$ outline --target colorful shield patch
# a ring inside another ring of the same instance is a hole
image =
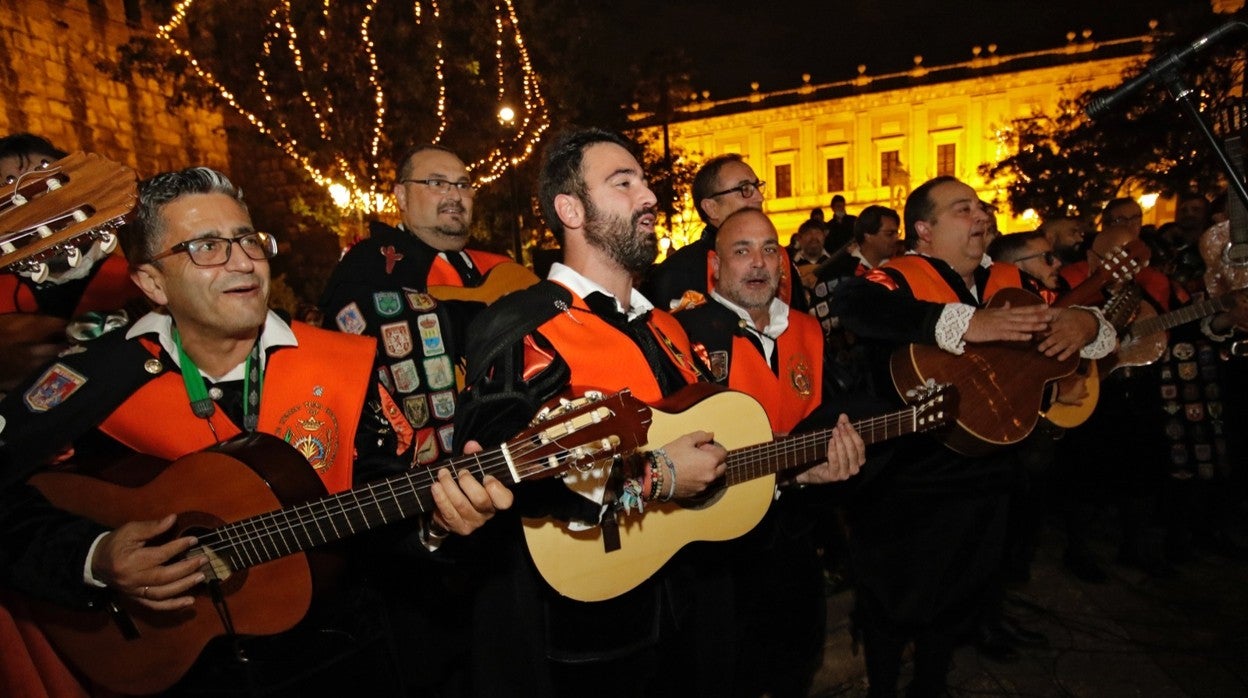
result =
[[[410,354],[413,348],[409,325],[405,320],[380,326],[384,352],[392,358],[402,358]]]
[[[335,415],[321,403],[314,401],[305,401],[287,410],[279,419],[274,433],[295,447],[316,470],[322,471],[332,466],[338,450],[340,434],[339,423]]]
[[[443,452],[448,453],[453,453],[454,424],[449,424],[438,428],[437,432],[438,442]]]
[[[455,381],[453,366],[448,356],[444,354],[439,356],[424,359],[423,366],[430,390],[438,390],[451,387]]]
[[[402,310],[402,302],[399,293],[394,291],[380,291],[373,294],[374,306],[379,316],[386,317],[394,317],[400,314]]]
[[[420,315],[417,321],[418,329],[422,342],[422,348],[425,356],[433,356],[446,353],[446,349],[440,328],[439,318],[435,313]]]
[[[436,300],[430,295],[421,291],[404,287],[403,291],[409,305],[414,311],[421,312],[432,310],[437,304]]]
[[[437,461],[439,456],[439,451],[435,431],[431,426],[418,431],[416,437],[416,449],[414,455],[414,462],[423,465],[428,465]]]
[[[341,331],[352,334],[363,334],[366,329],[367,324],[358,305],[354,301],[340,310],[335,317],[336,324]]]
[[[403,401],[403,411],[411,425],[418,428],[424,426],[428,423],[430,414],[428,403],[424,394],[407,397]]]
[[[61,404],[87,382],[87,378],[59,362],[47,369],[34,384],[25,392],[23,399],[28,409],[33,412],[45,412]]]
[[[448,390],[430,394],[429,398],[432,408],[433,415],[440,420],[450,419],[454,415],[455,407],[455,395],[453,391]]]

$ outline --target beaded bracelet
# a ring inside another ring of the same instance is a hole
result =
[[[652,486],[649,493],[649,500],[655,500],[659,498],[663,490],[664,479],[662,466],[658,464],[655,454],[651,453],[648,457],[647,470],[651,473],[652,481]]]
[[[670,480],[670,484],[667,492],[662,492],[657,484],[655,488],[656,492],[656,497],[663,501],[669,501],[674,497],[676,489],[676,482],[675,465],[664,449],[660,448],[653,451],[652,456],[656,473],[660,483],[666,480]],[[664,465],[668,471],[666,476],[661,475]]]

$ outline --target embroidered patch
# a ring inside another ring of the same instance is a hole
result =
[[[389,366],[392,374],[397,392],[402,393],[410,393],[420,387],[420,383],[419,374],[413,359],[409,359]]]
[[[454,414],[455,408],[455,395],[453,391],[448,390],[429,394],[429,400],[432,406],[432,413],[438,419],[443,420],[451,418]]]
[[[391,392],[395,392],[395,386],[391,377],[390,372],[385,366],[378,368],[377,373],[378,379],[382,386]]]
[[[1188,421],[1193,422],[1198,422],[1204,419],[1205,412],[1203,403],[1193,403],[1185,405],[1185,415]]]
[[[433,356],[446,353],[446,349],[440,328],[439,318],[436,314],[430,313],[419,316],[417,320],[418,328],[422,342],[422,348],[425,356]]]
[[[1192,381],[1198,376],[1198,367],[1196,361],[1185,361],[1178,364],[1178,374],[1180,378],[1185,381]]]
[[[287,410],[279,419],[274,433],[297,449],[318,472],[326,470],[333,465],[338,451],[340,434],[338,419],[334,413],[317,401],[305,401]]]
[[[337,326],[341,331],[352,334],[363,334],[367,326],[367,324],[357,304],[353,302],[345,306],[336,314],[335,319]]]
[[[382,325],[380,329],[385,353],[392,358],[402,358],[410,354],[413,348],[409,325],[405,320],[393,323]]]
[[[432,464],[438,460],[439,452],[436,439],[435,430],[431,427],[418,430],[416,437],[414,458],[414,462],[419,464],[426,465]]]
[[[87,378],[59,362],[46,370],[34,384],[25,393],[23,399],[29,410],[33,412],[45,412],[61,404],[86,383]]]
[[[425,373],[430,390],[438,390],[448,388],[454,385],[455,379],[453,367],[449,357],[444,354],[439,356],[428,358],[423,361]]]
[[[1192,343],[1182,342],[1174,345],[1172,351],[1174,358],[1180,361],[1187,361],[1192,359],[1195,355],[1195,347]]]
[[[729,368],[729,359],[727,351],[716,351],[709,353],[709,357],[708,366],[711,371],[714,378],[717,382],[723,382],[727,380]]]
[[[453,446],[454,424],[449,424],[442,427],[438,428],[437,433],[439,444],[444,453],[453,453]]]
[[[430,413],[428,404],[425,395],[421,394],[404,398],[403,403],[403,411],[411,425],[418,428],[424,426],[428,423]]]
[[[379,249],[380,254],[385,258],[385,273],[388,275],[392,273],[397,262],[403,259],[404,255],[396,251],[393,245],[384,246]]]
[[[813,383],[812,370],[809,361],[805,355],[800,353],[788,359],[789,367],[788,371],[791,383],[795,391],[802,397],[808,397],[812,395],[813,389]]]
[[[380,291],[373,294],[374,306],[378,314],[383,317],[394,317],[400,314],[402,310],[402,302],[399,293],[394,291]]]
[[[432,310],[437,304],[436,300],[430,295],[418,290],[404,287],[403,291],[409,305],[414,311],[421,312]]]

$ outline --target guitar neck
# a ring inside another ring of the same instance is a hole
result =
[[[244,519],[219,527],[200,537],[200,544],[227,560],[236,571],[323,545],[435,510],[430,488],[437,478],[434,472],[424,469],[367,484],[361,487],[312,501]],[[471,469],[479,478],[489,474],[511,481],[507,459],[501,449],[452,460],[442,465],[454,471]]]
[[[830,428],[784,438],[731,451],[727,456],[725,477],[726,485],[731,486],[785,470],[809,464],[824,459],[827,452],[827,443],[834,430]],[[917,408],[911,407],[899,411],[854,422],[853,426],[867,445],[921,431]]]
[[[1234,303],[1233,297],[1225,296],[1195,303],[1174,311],[1137,321],[1131,324],[1129,328],[1129,334],[1133,337],[1142,337],[1166,331],[1182,325],[1229,309]]]

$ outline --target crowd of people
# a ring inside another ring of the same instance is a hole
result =
[[[376,222],[335,268],[309,324],[269,309],[270,268],[278,240],[254,228],[241,192],[224,174],[201,166],[153,175],[139,183],[137,210],[116,251],[87,250],[85,265],[55,265],[46,280],[0,273],[5,354],[0,421],[0,635],[11,631],[0,680],[23,695],[322,695],[501,696],[806,696],[823,654],[827,579],[841,579],[855,593],[854,632],[862,644],[871,695],[897,695],[907,646],[915,663],[908,696],[942,696],[955,646],[975,641],[987,655],[1008,660],[1015,644],[1045,641],[1002,610],[1005,585],[1026,582],[1036,533],[1051,502],[1062,510],[1069,570],[1091,584],[1105,577],[1085,542],[1089,516],[1111,504],[1123,523],[1122,562],[1162,575],[1199,541],[1237,555],[1226,525],[1242,501],[1242,475],[1232,466],[1243,445],[1226,425],[1242,409],[1244,370],[1236,341],[1248,325],[1234,270],[1209,269],[1199,250],[1212,222],[1206,199],[1182,197],[1175,225],[1144,231],[1140,206],[1129,197],[1106,204],[1095,236],[1082,218],[1052,217],[1033,233],[1000,235],[993,211],[966,182],[940,176],[913,189],[901,212],[873,204],[850,216],[837,194],[829,221],[813,214],[786,249],[764,206],[764,183],[739,154],[711,158],[694,176],[692,201],[706,225],[701,237],[657,264],[656,203],[632,141],[611,131],[578,128],[547,143],[536,189],[544,220],[562,253],[544,281],[515,272],[511,259],[469,247],[475,186],[461,157],[443,146],[421,145],[404,154],[393,190],[399,224]],[[1020,359],[994,368],[1010,382],[1031,365],[1071,366],[1034,396],[1042,411],[1088,405],[1087,423],[1063,429],[1030,410],[1039,425],[1016,444],[951,442],[947,431],[901,437],[867,447],[869,419],[902,407],[913,386],[898,383],[895,358],[917,346],[953,363],[1007,343]],[[626,390],[657,413],[634,448],[623,433],[539,461],[567,471],[533,480],[522,433],[538,418],[540,441],[563,443],[585,425],[549,408],[567,399]],[[765,481],[744,536],[695,531],[669,554],[647,537],[646,521],[714,507],[726,488]],[[652,565],[627,588],[578,599],[538,566],[536,546],[588,540],[605,564],[577,572],[593,587],[622,558]],[[300,518],[259,564],[229,551],[219,526],[332,496],[327,517]],[[1138,321],[1207,302],[1208,311],[1163,335],[1163,355],[1115,369],[1120,335],[1143,339]],[[0,173],[12,189],[65,155],[45,140],[23,133],[0,140]],[[784,440],[815,433],[808,449],[771,468],[740,461],[737,430]],[[1064,297],[1139,239],[1152,247],[1150,266],[1099,291]],[[697,410],[710,385],[750,395],[765,420]],[[134,497],[91,485],[53,486],[66,469],[137,488]],[[111,638],[183,637],[193,624],[207,635],[167,651]],[[66,648],[65,626],[90,628],[87,657]],[[1035,302],[993,303],[996,293],[1030,292]],[[610,453],[589,463],[579,459],[590,446]]]

